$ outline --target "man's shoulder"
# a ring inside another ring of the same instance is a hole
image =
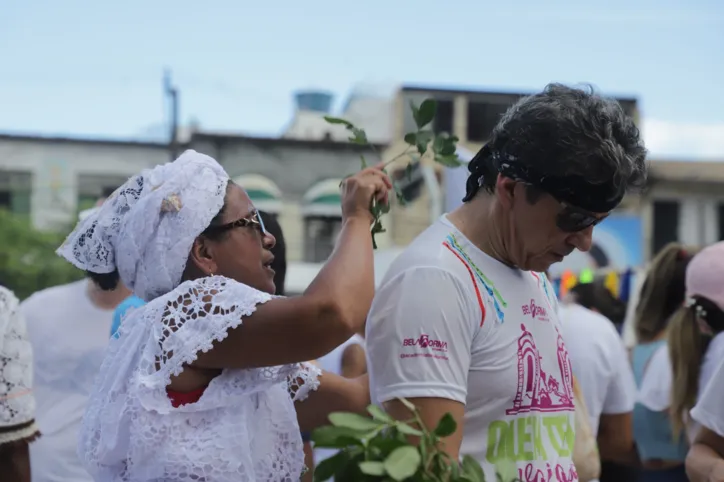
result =
[[[588,343],[595,345],[596,344],[607,345],[613,342],[617,343],[621,342],[620,337],[615,327],[611,321],[603,315],[579,305],[574,304],[560,303],[558,315],[564,333],[576,338],[576,342],[584,342],[588,339]]]
[[[467,272],[465,266],[461,261],[449,248],[447,242],[453,228],[439,222],[434,224],[422,233],[400,253],[387,270],[383,284],[387,283],[405,273],[416,271],[438,272],[443,276],[447,275],[458,276]]]
[[[79,281],[51,287],[35,292],[21,303],[23,310],[31,310],[36,307],[41,308],[45,313],[50,308],[59,303],[65,304],[74,302],[72,296],[83,288],[85,281],[80,279]]]

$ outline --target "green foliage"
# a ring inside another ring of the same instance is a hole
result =
[[[428,128],[435,118],[438,103],[432,99],[426,99],[418,107],[411,101],[410,106],[416,126],[416,131],[405,134],[404,141],[409,145],[404,151],[385,163],[385,167],[402,158],[407,158],[408,162],[405,171],[407,178],[411,176],[413,164],[420,162],[423,156],[428,155],[436,162],[447,167],[458,167],[462,165],[456,153],[456,146],[458,138],[447,133],[436,134]],[[368,140],[366,132],[345,119],[325,116],[325,120],[329,123],[344,126],[350,133],[349,141],[357,145],[374,147]],[[386,232],[380,220],[382,216],[390,211],[390,204],[373,201],[370,210],[374,217],[374,221],[371,229],[373,244],[376,250],[375,234]],[[397,200],[404,205],[404,198],[398,186],[394,184]],[[360,156],[362,169],[368,167],[364,156]]]
[[[317,464],[314,474],[315,482],[326,481],[333,477],[338,481],[353,482],[372,482],[376,481],[393,482],[401,481],[414,482],[485,482],[485,476],[479,463],[470,456],[465,456],[460,464],[440,449],[441,439],[454,433],[458,427],[451,414],[445,414],[432,432],[426,428],[415,406],[406,400],[399,399],[411,412],[412,418],[406,421],[397,421],[373,404],[367,409],[371,418],[356,414],[339,412],[332,413],[329,418],[332,425],[319,428],[311,434],[315,447],[338,449],[338,454]],[[418,442],[413,444],[408,437],[415,437]],[[500,474],[497,482],[503,482]]]
[[[28,218],[0,209],[0,284],[14,291],[21,300],[26,298],[38,290],[74,281],[83,278],[83,273],[55,254],[55,250],[60,246],[64,239],[64,234],[39,231],[33,228]]]

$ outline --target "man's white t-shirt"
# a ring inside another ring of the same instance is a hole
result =
[[[697,401],[697,403],[691,411],[691,417],[699,424],[706,427],[720,436],[724,438],[724,406],[721,401],[724,400],[724,358],[721,358],[717,369],[712,375],[703,392]]]
[[[559,316],[564,338],[572,362],[573,370],[582,392],[589,414],[593,434],[597,434],[601,414],[620,414],[632,412],[636,401],[636,386],[628,355],[622,339],[616,330],[612,322],[602,315],[577,304],[561,304],[559,308]]]
[[[88,279],[77,282],[44,290],[36,293],[22,303],[21,308],[26,320],[29,339],[34,350],[34,391],[37,404],[36,421],[42,436],[30,445],[30,457],[33,482],[83,482],[92,480],[77,458],[78,432],[90,393],[103,360],[105,351],[108,344],[113,310],[102,310],[93,305],[87,293]]]
[[[488,256],[470,242],[443,216],[416,239],[392,264],[376,294],[367,322],[366,342],[372,401],[380,404],[395,398],[433,397],[453,400],[465,404],[464,431],[461,453],[471,455],[482,464],[488,480],[496,480],[496,469],[505,479],[516,477],[526,480],[578,480],[572,460],[575,425],[571,366],[556,314],[558,300],[545,275],[511,268]]]

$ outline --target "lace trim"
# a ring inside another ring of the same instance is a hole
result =
[[[0,445],[22,441],[30,442],[36,439],[40,434],[39,428],[34,422],[29,425],[15,431],[0,432]]]
[[[306,400],[311,392],[317,390],[321,384],[319,378],[323,371],[311,363],[306,362],[299,364],[298,370],[287,378],[288,390],[291,397],[294,402],[300,402]]]

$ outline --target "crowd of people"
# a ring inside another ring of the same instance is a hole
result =
[[[336,410],[363,413],[374,402],[395,419],[410,418],[402,397],[416,406],[426,427],[451,414],[459,428],[441,442],[453,461],[466,454],[480,462],[488,481],[504,472],[524,482],[653,481],[724,482],[724,409],[718,402],[724,388],[724,242],[700,250],[671,244],[650,263],[635,311],[636,346],[627,351],[616,327],[622,323],[626,308],[598,283],[579,285],[559,301],[547,277],[548,268],[575,250],[591,248],[593,228],[618,206],[625,194],[646,185],[646,150],[636,126],[616,102],[587,89],[551,84],[539,93],[521,99],[501,119],[488,142],[471,161],[463,205],[434,222],[393,262],[378,287],[374,283],[370,203],[388,203],[392,183],[381,165],[364,169],[342,182],[342,227],[334,252],[302,296],[284,297],[285,241],[275,217],[260,212],[214,159],[193,151],[134,176],[81,220],[57,253],[88,275],[85,280],[39,292],[21,303],[6,289],[0,290],[0,474],[18,482],[280,482],[310,481],[314,465],[335,453],[312,447],[308,434]]]

